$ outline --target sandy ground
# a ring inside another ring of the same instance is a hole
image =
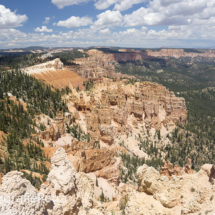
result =
[[[73,138],[71,135],[66,133],[67,134],[62,135],[57,141],[56,140],[54,145],[58,148],[59,147],[60,147],[68,145],[70,146],[71,145],[71,141]]]
[[[110,199],[111,200],[116,197],[115,187],[112,185],[110,185],[106,179],[102,178],[101,177],[97,178],[98,182],[98,188],[96,185],[96,175],[93,173],[88,173],[88,175],[90,175],[94,182],[94,191],[96,198],[100,198],[99,197],[101,194],[103,189],[104,196]]]
[[[80,85],[81,87],[83,84],[84,79],[79,76],[76,72],[68,70],[68,69],[55,70],[51,69],[52,70],[48,69],[44,71],[39,73],[32,73],[31,76],[33,76],[37,79],[40,79],[45,81],[45,82],[50,84],[57,88],[62,89],[60,88],[68,86],[73,87],[70,85],[72,85],[76,87]]]

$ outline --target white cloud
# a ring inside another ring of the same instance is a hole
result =
[[[107,27],[106,29],[100,30],[99,33],[101,35],[110,35],[111,33],[111,32]]]
[[[46,17],[44,22],[42,23],[44,24],[48,24],[49,23],[51,18],[50,17]]]
[[[52,0],[51,2],[56,5],[59,9],[62,9],[63,7],[77,4],[85,3],[91,0]]]
[[[135,4],[137,4],[148,1],[146,0],[132,0],[134,1],[128,0],[100,0],[98,1],[94,4],[96,8],[97,9],[102,10],[106,9],[112,5],[115,4],[114,9],[115,10],[123,11],[128,9],[132,7]]]
[[[191,24],[195,18],[204,19],[210,15],[215,15],[215,10],[214,0],[207,0],[209,1],[201,0],[163,0],[154,0],[150,1],[147,8],[142,7],[130,14],[125,15],[124,20],[125,25],[129,27],[130,26],[153,25],[180,25]]]
[[[199,44],[202,46],[210,46],[215,45],[210,41],[214,41],[215,37],[215,25],[207,26],[202,25],[196,26],[191,27],[186,25],[176,26],[171,26],[166,30],[162,30],[158,31],[154,30],[149,30],[145,27],[140,28],[129,28],[123,31],[112,31],[108,28],[103,29],[99,31],[90,28],[82,29],[78,29],[77,31],[61,32],[55,34],[35,33],[24,33],[18,30],[14,29],[4,29],[0,31],[0,41],[4,41],[3,42],[0,47],[6,47],[10,42],[10,46],[16,46],[14,44],[21,46],[38,45],[42,43],[47,45],[45,46],[56,46],[57,43],[59,47],[60,46],[87,46],[92,44],[99,45],[107,45],[107,43],[110,45],[114,43],[118,44],[118,46],[143,47],[169,46],[171,43],[171,46],[178,45],[190,47],[192,46],[196,46]],[[215,23],[215,19],[211,19],[209,23]]]
[[[112,11],[108,10],[98,15],[97,16],[98,20],[93,23],[95,24],[91,27],[97,29],[101,29],[105,27],[112,28],[115,26],[119,26],[123,24],[122,23],[123,17],[119,11]]]
[[[94,4],[96,8],[97,9],[102,10],[106,9],[110,6],[114,4],[115,4],[121,0],[100,0],[98,1]]]
[[[68,19],[63,21],[61,21],[57,22],[59,23],[54,23],[54,25],[55,25],[68,28],[76,28],[78,27],[85,26],[89,25],[93,23],[92,20],[92,18],[88,17],[81,17],[83,18],[73,16]]]
[[[14,39],[15,38],[21,38],[23,39],[27,37],[27,34],[15,29],[1,29],[0,34],[0,40],[5,40],[9,41]]]
[[[3,41],[1,47],[7,44],[29,44],[33,45],[42,43],[49,45],[53,44],[66,45],[82,45],[93,44],[102,45],[114,43],[119,44],[119,46],[151,47],[160,46],[179,45],[188,47],[200,45],[203,46],[215,46],[215,0],[149,0],[146,7],[142,7],[130,14],[127,14],[123,17],[120,11],[125,9],[133,4],[142,1],[140,0],[133,0],[133,2],[125,0],[109,0],[101,1],[95,0],[98,2],[103,3],[104,8],[109,5],[113,5],[114,11],[108,10],[99,14],[95,22],[92,22],[92,18],[86,17],[77,17],[73,16],[66,20],[55,23],[55,25],[70,28],[92,25],[88,28],[75,29],[72,31],[48,34],[42,33],[44,29],[51,30],[46,28],[37,28],[37,31],[33,33],[25,33],[11,28],[7,29],[2,29],[0,32],[0,41]],[[121,31],[116,27],[124,27],[125,30]],[[150,29],[146,27],[151,26]]]
[[[53,30],[51,29],[47,29],[47,27],[46,26],[42,26],[41,30],[38,26],[36,29],[33,29],[37,32],[53,32]]]
[[[114,7],[115,10],[123,11],[128,9],[132,7],[134,4],[137,4],[148,1],[146,0],[132,0],[134,1],[128,0],[121,0],[120,2],[119,0],[119,4],[118,2]]]
[[[4,29],[16,27],[22,26],[25,21],[27,21],[28,17],[26,15],[22,15],[16,14],[16,10],[15,12],[11,12],[11,10],[7,8],[6,9],[4,5],[0,5],[0,29]]]

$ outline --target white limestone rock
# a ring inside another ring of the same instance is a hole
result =
[[[2,180],[2,185],[0,188],[0,199],[1,197],[0,206],[0,214],[21,215],[40,215],[45,214],[45,202],[43,199],[39,199],[38,197],[40,196],[38,192],[34,186],[27,180],[23,177],[23,173],[16,171],[12,171],[5,175]],[[35,196],[37,199],[34,199]],[[10,198],[10,203],[9,201]]]

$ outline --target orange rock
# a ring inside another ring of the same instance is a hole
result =
[[[189,157],[187,160],[187,164],[185,166],[185,172],[188,174],[193,174],[194,173],[192,169],[191,170],[192,164],[191,160]]]
[[[100,149],[93,149],[83,150],[79,149],[75,154],[72,153],[74,152],[69,152],[69,158],[71,161],[77,173],[78,172],[86,172],[84,173],[95,172],[96,176],[98,177],[102,177],[115,184],[119,184],[120,174],[120,164],[121,158],[115,158],[115,151],[113,150],[108,150],[107,148],[104,148]],[[74,156],[70,156],[73,154]]]
[[[177,175],[175,176],[184,175],[185,173],[182,167],[178,167],[176,164],[174,168],[173,169],[173,165],[172,163],[168,163],[166,164],[165,160],[163,160],[162,169],[160,172],[160,175],[166,176],[170,179],[172,175]]]
[[[193,58],[199,56],[204,57],[211,58],[215,57],[215,53],[208,51],[207,53],[207,51],[203,53],[186,52],[185,53],[183,49],[160,49],[162,50],[158,51],[147,50],[147,54],[150,56],[157,57],[172,57],[176,58],[185,57],[189,57]]]
[[[192,163],[191,165],[191,160],[192,159],[188,158],[187,163],[187,165],[186,163],[184,170],[183,168],[178,166],[179,165],[175,165],[174,169],[172,163],[166,163],[165,160],[163,160],[162,169],[160,172],[160,175],[162,175],[166,176],[170,179],[172,175],[180,176],[181,175],[188,174],[192,174],[194,173],[192,169],[191,170]]]

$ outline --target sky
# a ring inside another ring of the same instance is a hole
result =
[[[16,48],[32,46],[57,47],[78,47],[101,46],[133,47],[138,48],[177,47],[188,48],[215,47],[215,0],[0,0],[0,49]]]

